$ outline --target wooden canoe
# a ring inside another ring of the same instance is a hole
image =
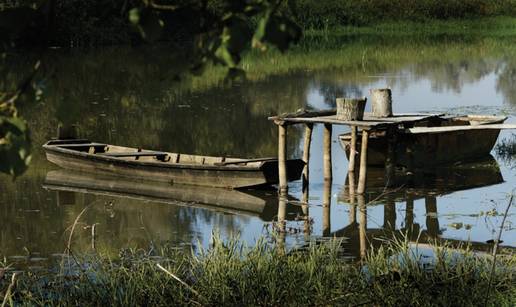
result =
[[[58,199],[59,205],[72,205],[77,202],[75,193],[112,197],[122,199],[116,203],[122,203],[125,210],[129,210],[127,200],[134,200],[133,205],[135,210],[139,210],[143,204],[152,203],[168,204],[178,206],[193,207],[231,214],[247,216],[256,216],[265,221],[273,221],[278,214],[278,199],[275,190],[234,190],[200,186],[184,185],[170,185],[166,183],[156,182],[140,181],[129,178],[64,170],[48,171],[42,188],[58,192]],[[287,219],[292,220],[303,213],[300,206],[288,206]]]
[[[43,145],[46,154],[47,160],[63,168],[100,174],[114,175],[147,181],[164,182],[171,184],[182,184],[229,188],[239,188],[274,184],[278,183],[278,164],[276,158],[245,159],[192,155],[139,149],[92,142],[81,139],[73,140],[52,140]],[[299,180],[305,163],[301,159],[287,160],[288,176],[288,181]]]
[[[422,168],[432,166],[473,160],[487,156],[495,144],[501,129],[506,128],[513,128],[512,125],[498,125],[508,118],[501,116],[468,115],[459,117],[439,118],[420,123],[415,127],[400,127],[397,132],[396,153],[397,165],[408,166],[411,162],[414,167]],[[368,155],[367,164],[373,166],[384,166],[386,158],[387,140],[385,136],[385,131],[375,131],[370,134],[368,146]],[[349,132],[339,136],[340,142],[348,157],[351,137]],[[361,138],[357,137],[357,148],[360,148]]]

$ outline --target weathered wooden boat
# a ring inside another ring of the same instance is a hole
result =
[[[92,142],[84,139],[75,139],[71,140],[52,140],[43,145],[48,161],[66,169],[77,170],[94,173],[115,175],[142,180],[165,182],[169,184],[183,184],[229,188],[239,188],[274,184],[278,182],[278,164],[276,158],[246,159],[193,155],[140,149]],[[288,176],[288,181],[299,180],[305,163],[301,159],[287,160]]]
[[[94,174],[67,170],[48,171],[42,188],[58,192],[58,205],[71,205],[77,202],[75,197],[78,193],[118,199],[117,203],[123,204],[123,210],[128,210],[129,203],[136,209],[140,210],[142,205],[154,203],[198,208],[230,214],[259,217],[262,221],[271,221],[278,215],[278,199],[275,190],[235,190],[201,186],[185,185],[178,184],[172,185],[160,182],[141,181],[129,178],[115,176]],[[287,219],[293,219],[302,214],[301,206],[288,206]]]
[[[469,115],[454,117],[439,117],[417,123],[412,127],[398,127],[395,151],[397,165],[405,166],[424,167],[474,160],[488,155],[495,144],[501,129],[510,128],[516,128],[516,125],[501,125],[508,117],[502,116]],[[388,144],[385,131],[372,131],[369,138],[367,164],[371,166],[384,166],[386,158]],[[339,136],[340,143],[349,158],[349,153],[351,137],[350,132]],[[360,148],[361,138],[357,137],[357,148]]]

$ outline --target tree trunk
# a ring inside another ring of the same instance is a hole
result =
[[[392,116],[392,96],[391,91],[388,87],[384,89],[371,89],[370,91],[372,103],[372,115],[375,117],[388,117]]]
[[[349,98],[336,98],[337,108],[337,119],[342,120],[348,121],[361,120],[363,119],[364,111],[367,100],[365,97],[357,99]]]

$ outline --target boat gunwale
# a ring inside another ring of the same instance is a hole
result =
[[[121,165],[134,166],[142,166],[159,168],[163,168],[201,170],[233,171],[250,172],[262,171],[265,164],[273,162],[277,164],[277,160],[260,162],[255,166],[233,164],[229,165],[196,164],[190,163],[170,163],[158,161],[154,162],[135,160],[125,160],[115,157],[93,154],[60,147],[67,144],[49,145],[50,141],[41,146],[45,149],[43,150],[60,154],[84,159],[95,162],[96,159],[103,162],[116,163]],[[299,159],[291,159],[290,161],[301,160]]]

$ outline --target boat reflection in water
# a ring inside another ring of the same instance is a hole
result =
[[[354,257],[364,257],[368,247],[378,247],[386,240],[376,240],[375,238],[391,239],[395,236],[406,236],[411,242],[426,243],[446,243],[452,247],[469,246],[474,250],[487,251],[491,249],[493,245],[482,242],[463,241],[442,237],[437,212],[437,197],[458,191],[488,186],[498,184],[504,181],[497,162],[491,155],[484,160],[477,162],[450,166],[438,169],[422,171],[414,174],[410,178],[410,188],[406,187],[408,176],[398,176],[398,188],[388,189],[384,188],[384,169],[369,168],[367,175],[366,194],[362,195],[350,193],[353,182],[348,179],[338,196],[338,201],[349,206],[349,222],[347,226],[335,231],[331,231],[330,219],[331,195],[331,182],[325,182],[322,204],[322,237],[338,237],[345,238],[343,245],[345,254]],[[377,205],[384,205],[383,224],[377,228],[369,228],[367,224],[368,208]],[[424,230],[419,224],[414,222],[414,200],[424,199],[426,214],[426,226]],[[396,229],[396,203],[405,202],[406,206],[405,220],[401,229]]]
[[[228,189],[138,181],[124,178],[62,170],[47,172],[43,188],[56,192],[58,206],[66,206],[75,208],[69,222],[70,225],[84,207],[91,206],[81,220],[85,225],[100,224],[96,227],[97,235],[96,249],[103,249],[110,252],[116,252],[123,247],[147,247],[151,244],[162,242],[173,244],[189,244],[198,241],[203,232],[197,224],[198,219],[207,221],[212,219],[214,229],[207,229],[208,234],[215,230],[238,232],[240,228],[247,223],[249,218],[258,218],[263,221],[268,222],[275,220],[278,210],[277,194],[275,190],[232,190]],[[74,242],[77,249],[83,251],[94,248],[93,235],[81,228],[76,231]],[[297,205],[286,210],[284,217],[288,220],[292,220],[303,213]],[[238,219],[234,219],[232,215],[238,215]]]

